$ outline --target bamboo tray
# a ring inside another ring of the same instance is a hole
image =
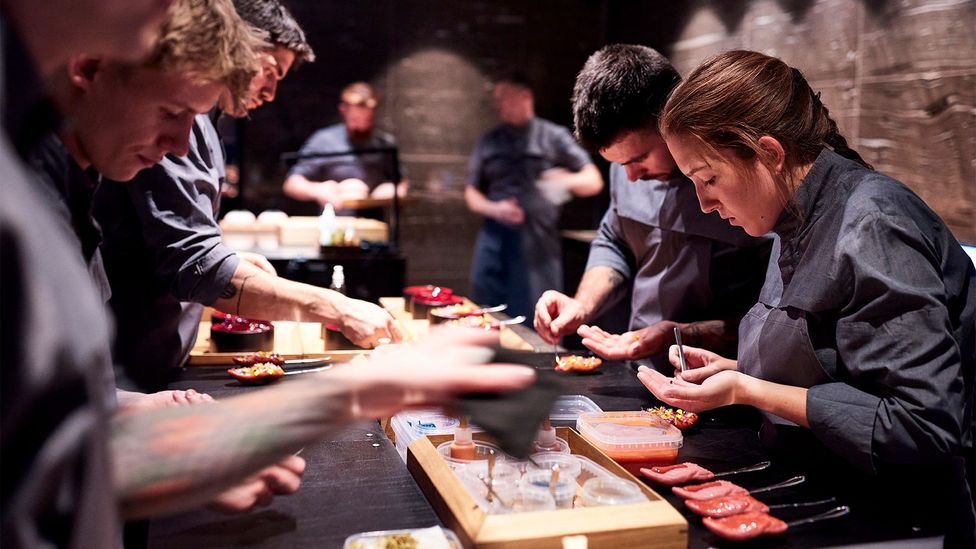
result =
[[[624,547],[687,548],[688,524],[681,514],[665,500],[570,428],[557,428],[557,434],[568,442],[572,453],[588,457],[618,476],[637,483],[648,498],[649,502],[628,505],[565,509],[550,511],[489,515],[481,509],[436,450],[436,445],[451,439],[451,435],[439,435],[419,438],[408,447],[407,467],[445,525],[456,533],[467,548],[504,549],[560,549],[563,537],[582,535],[588,537],[588,548],[618,549]],[[481,438],[477,432],[474,438]]]
[[[380,305],[387,309],[393,317],[399,321],[400,325],[404,330],[406,339],[411,340],[421,337],[426,334],[429,328],[429,322],[424,319],[414,319],[411,314],[404,309],[404,297],[385,297],[379,299]],[[503,325],[500,330],[500,342],[502,347],[519,350],[534,351],[533,346],[520,337],[515,331]],[[465,298],[465,304],[476,307],[474,303]]]
[[[285,359],[314,358],[329,356],[336,362],[346,362],[358,356],[368,353],[368,349],[350,350],[327,350],[322,335],[322,327],[320,323],[286,321],[272,321],[274,328],[274,350]],[[215,352],[211,350],[210,339],[210,321],[205,320],[200,323],[196,342],[189,356],[188,365],[193,366],[231,364],[234,357],[245,353],[238,352],[228,353]],[[210,318],[209,312],[203,318]]]

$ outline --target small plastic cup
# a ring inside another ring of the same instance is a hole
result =
[[[539,470],[549,473],[552,469],[553,465],[558,465],[560,470],[560,476],[569,478],[574,481],[580,474],[582,467],[580,463],[575,456],[567,453],[555,452],[545,452],[541,453],[532,454],[530,458],[528,471]]]
[[[490,481],[484,472],[483,462],[474,462],[459,467],[455,472],[480,505],[488,512],[493,514],[513,512],[518,492],[519,472],[511,465],[499,463],[494,467],[492,477]],[[490,483],[492,494],[487,490]]]
[[[454,441],[447,441],[438,445],[437,450],[442,456],[452,470],[456,470],[462,465],[474,462],[487,460],[491,450],[501,459],[502,453],[499,447],[493,444],[480,441],[474,440],[475,450],[475,460],[451,458],[451,445]]]
[[[635,483],[615,477],[596,477],[584,482],[582,492],[582,501],[585,506],[590,507],[595,506],[622,505],[646,502],[647,498]]]
[[[521,485],[519,488],[515,506],[518,512],[548,511],[556,509],[556,503],[550,492],[546,489],[531,489]]]
[[[577,489],[577,485],[574,476],[560,474],[553,488],[551,484],[552,472],[538,469],[527,472],[521,481],[521,488],[523,495],[528,494],[533,495],[537,492],[544,492],[549,494],[554,500],[557,508],[572,508]]]

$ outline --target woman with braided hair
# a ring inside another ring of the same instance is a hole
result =
[[[924,503],[943,510],[940,522],[932,527],[946,533],[946,545],[975,546],[976,516],[973,505],[974,373],[976,369],[976,274],[972,263],[939,216],[905,185],[872,169],[849,145],[801,73],[778,59],[754,52],[730,51],[706,61],[673,91],[659,119],[660,130],[679,168],[693,181],[703,212],[715,212],[755,237],[772,231],[775,242],[760,299],[740,323],[737,361],[700,349],[685,347],[687,370],[670,378],[644,367],[638,377],[661,401],[696,412],[730,404],[748,404],[763,412],[762,441],[795,454],[822,450],[865,478],[895,479],[902,488],[912,479],[924,479],[919,488],[946,495]],[[671,348],[671,363],[679,365],[676,347]]]

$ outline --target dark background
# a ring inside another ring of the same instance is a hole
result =
[[[960,240],[976,242],[976,37],[976,0],[951,2],[854,0],[684,1],[564,0],[371,0],[284,0],[304,28],[319,60],[294,72],[281,83],[277,100],[238,124],[242,142],[242,204],[255,212],[276,206],[292,213],[313,213],[312,209],[284,198],[279,188],[285,172],[279,154],[296,150],[314,130],[339,120],[336,107],[339,90],[351,80],[369,80],[384,98],[377,113],[377,125],[396,134],[415,200],[403,211],[402,247],[408,259],[407,282],[444,284],[466,293],[472,245],[481,220],[466,210],[462,196],[467,159],[479,135],[497,124],[490,102],[491,76],[514,68],[527,72],[536,84],[536,111],[542,117],[570,127],[569,95],[575,75],[589,54],[605,44],[619,42],[644,43],[668,55],[684,75],[712,53],[738,48],[755,49],[782,58],[801,69],[828,106],[844,134],[874,167],[909,184],[945,219]],[[604,197],[574,201],[564,209],[564,228],[594,228],[608,202]]]

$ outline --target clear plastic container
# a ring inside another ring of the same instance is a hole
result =
[[[638,485],[630,481],[614,477],[594,477],[582,484],[582,504],[587,507],[600,506],[633,504],[648,501]]]
[[[490,443],[475,440],[473,441],[475,448],[475,456],[474,460],[451,458],[451,446],[454,441],[447,441],[437,446],[437,450],[447,463],[450,468],[454,470],[465,464],[468,464],[474,461],[487,460],[492,450],[499,459],[503,459],[503,455],[499,447]]]
[[[402,459],[406,462],[407,447],[414,441],[423,436],[432,435],[453,434],[455,429],[459,424],[459,419],[443,415],[433,408],[424,410],[415,410],[398,414],[392,418],[390,424],[395,436],[395,446]]]
[[[577,483],[581,485],[587,481],[594,478],[618,478],[617,476],[596,462],[591,459],[581,455],[575,456],[581,466],[581,470],[580,474],[577,478]]]
[[[552,471],[535,469],[527,472],[520,483],[520,490],[523,496],[528,495],[535,498],[540,492],[549,493],[554,500],[556,508],[572,508],[578,486],[574,477],[560,473],[553,488],[551,485]]]
[[[408,535],[416,541],[416,549],[459,549],[463,547],[453,531],[441,527],[436,526],[428,528],[423,528],[380,531],[357,533],[346,538],[343,549],[384,549]]]
[[[493,469],[493,474],[490,482],[483,470],[487,469],[485,461],[465,464],[454,471],[479,505],[489,514],[508,513],[513,512],[517,496],[521,474],[514,466],[498,462]],[[491,493],[487,490],[490,483]]]
[[[581,469],[581,465],[578,459],[574,456],[570,454],[557,452],[544,452],[542,453],[531,454],[527,473],[534,470],[551,471],[553,465],[558,465],[560,469],[560,476],[570,478],[574,480],[580,475]]]
[[[581,414],[577,420],[577,429],[583,437],[631,472],[637,472],[642,467],[664,464],[671,464],[676,462],[678,450],[683,444],[683,438],[680,430],[659,417],[643,411],[637,412],[605,412]]]
[[[550,413],[550,420],[556,422],[575,422],[582,413],[602,412],[602,409],[593,401],[589,398],[583,395],[564,395],[557,398]]]

